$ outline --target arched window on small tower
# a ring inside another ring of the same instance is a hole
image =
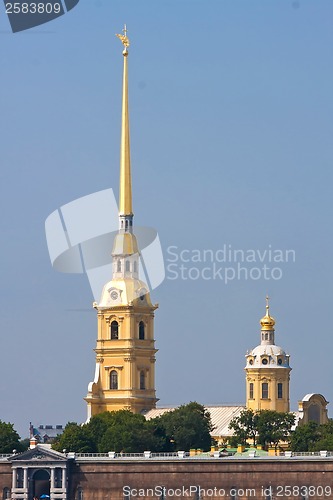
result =
[[[145,338],[145,326],[143,321],[140,321],[139,326],[139,338],[140,340],[144,340]]]
[[[117,390],[118,388],[118,374],[116,370],[112,370],[110,373],[110,389],[113,390]]]
[[[262,399],[268,399],[268,384],[269,383],[266,382],[262,383]]]
[[[121,260],[118,260],[117,263],[117,272],[121,272]]]
[[[117,340],[119,337],[119,326],[117,321],[112,321],[111,324],[110,328],[111,330],[111,340]]]
[[[277,386],[278,399],[282,399],[283,397],[283,385],[282,383],[278,383]]]
[[[136,274],[137,270],[137,263],[138,262],[134,261],[133,268],[133,269]]]
[[[140,390],[145,390],[146,386],[145,388],[145,372],[146,371],[142,370],[140,372]]]
[[[126,272],[130,272],[130,261],[128,260],[126,260],[125,265],[125,270]]]

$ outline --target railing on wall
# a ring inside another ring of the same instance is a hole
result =
[[[170,453],[155,453],[148,451],[141,453],[117,453],[113,452],[105,453],[70,453],[66,455],[70,458],[81,460],[97,460],[132,459],[136,460],[141,459],[164,460],[177,459],[182,459],[184,458],[193,460],[204,459],[215,459],[219,458],[223,459],[227,458],[244,459],[272,459],[305,458],[333,458],[333,452],[329,451],[307,452],[280,452],[278,456],[262,455],[257,455],[254,453],[247,453],[247,452],[240,454],[232,452],[206,452],[195,455],[190,455],[190,453],[181,451]]]

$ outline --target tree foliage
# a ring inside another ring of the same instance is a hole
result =
[[[258,435],[258,442],[264,446],[268,445],[277,447],[280,441],[284,441],[288,440],[293,425],[295,421],[295,417],[292,413],[284,412],[279,412],[268,410],[259,411],[258,425],[257,423]]]
[[[211,440],[210,432],[212,428],[210,416],[203,406],[195,402],[193,402],[166,413],[160,417],[148,420],[141,414],[134,414],[130,411],[124,410],[102,413],[91,418],[90,422],[82,426],[72,422],[67,424],[64,431],[53,444],[53,448],[59,451],[64,450],[78,452],[107,452],[111,451],[129,453],[141,453],[147,450],[154,452],[164,451],[165,452],[181,450],[187,451],[191,448],[201,448],[205,450],[210,448]]]
[[[11,423],[5,423],[0,420],[0,453],[7,454],[12,453],[14,449],[18,451],[23,451],[23,447],[20,442],[20,437],[16,431]]]
[[[88,431],[92,439],[95,443],[98,452],[106,452],[111,451],[129,453],[140,453],[146,450],[154,451],[154,442],[153,437],[146,420],[144,416],[139,414],[134,414],[127,410],[121,410],[119,411],[107,412],[94,416],[87,425]]]
[[[196,402],[191,402],[161,416],[158,423],[161,429],[164,429],[167,441],[166,445],[175,451],[184,450],[188,450],[192,448],[199,448],[205,450],[210,448],[212,440],[210,433],[213,429],[209,412],[203,406]]]
[[[322,450],[333,451],[333,421],[330,420],[325,424],[320,425],[313,421],[301,426],[298,426],[292,434],[290,440],[290,446],[292,451],[304,452],[311,451],[318,451]]]
[[[319,429],[319,425],[315,422],[312,421],[307,424],[297,427],[292,433],[290,439],[290,447],[292,451],[305,452],[312,450],[313,446],[319,440],[320,436]]]
[[[265,447],[269,445],[277,446],[279,442],[287,440],[290,434],[295,418],[293,414],[268,410],[263,410],[258,412],[248,409],[242,411],[240,415],[230,421],[229,428],[234,430],[234,438],[236,437],[239,444],[246,444],[247,440],[252,440],[253,444],[259,443]]]
[[[91,437],[89,433],[86,425],[79,425],[74,422],[69,422],[66,426],[63,433],[57,437],[55,441],[52,446],[54,450],[61,452],[65,449],[69,452],[85,453],[92,452],[96,452],[96,447],[94,441]]]
[[[258,427],[257,429],[258,421],[258,414],[254,412],[250,409],[245,409],[247,410],[242,410],[239,416],[232,419],[228,427],[234,431],[234,435],[233,437],[237,440],[237,444],[245,445],[248,438],[249,439],[253,440],[253,444],[255,447],[258,433]]]

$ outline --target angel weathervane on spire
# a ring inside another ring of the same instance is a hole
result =
[[[123,30],[122,30],[124,34],[116,34],[116,36],[120,39],[124,46],[125,47],[124,52],[125,53],[127,53],[127,48],[128,48],[130,44],[129,40],[127,36],[127,28],[125,23],[124,28]]]

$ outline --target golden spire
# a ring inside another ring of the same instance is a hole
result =
[[[270,316],[269,307],[270,309],[269,303],[270,297],[266,296],[266,313],[264,317],[260,320],[260,323],[262,327],[262,330],[273,330],[274,328],[275,322],[274,318]]]
[[[130,153],[129,113],[128,104],[128,78],[127,61],[129,42],[127,35],[127,29],[125,24],[123,31],[124,34],[117,34],[116,36],[121,40],[124,47],[123,54],[124,58],[123,81],[122,110],[121,142],[120,155],[120,179],[119,202],[119,215],[133,215],[132,208],[132,195],[131,176]]]

